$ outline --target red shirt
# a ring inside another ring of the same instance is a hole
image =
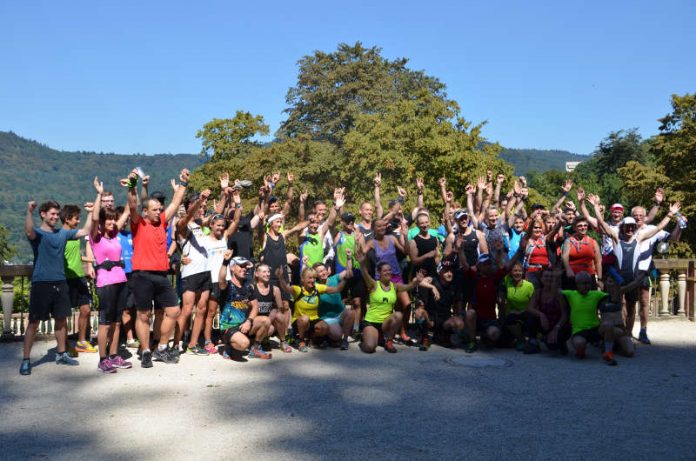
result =
[[[154,225],[141,217],[137,222],[131,222],[131,230],[133,242],[132,270],[161,271],[169,271],[169,259],[167,253],[167,246],[165,212],[161,212],[159,225]]]
[[[488,276],[484,276],[476,271],[469,271],[467,275],[473,278],[471,282],[475,284],[472,302],[473,307],[476,312],[478,320],[493,320],[497,319],[496,308],[498,288],[500,282],[506,274],[506,270],[502,268]]]

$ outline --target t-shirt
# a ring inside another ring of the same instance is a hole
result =
[[[600,322],[597,312],[599,302],[603,299],[608,296],[607,293],[595,290],[591,290],[587,294],[583,296],[576,290],[561,290],[567,300],[570,310],[570,320],[573,334],[585,330],[591,329],[599,326]]]
[[[207,253],[207,265],[211,278],[211,282],[215,284],[218,283],[219,273],[224,258],[224,254],[227,249],[227,243],[224,238],[218,240],[212,235],[203,239],[203,244]],[[229,271],[227,271],[227,278],[230,279]]]
[[[167,252],[167,234],[166,229],[165,212],[160,213],[160,220],[159,224],[155,225],[142,218],[131,222],[131,229],[134,247],[134,252],[132,262],[132,266],[133,270],[157,271],[165,272],[169,270],[169,260]]]
[[[341,293],[338,293],[322,293],[319,297],[320,302],[319,305],[319,314],[320,318],[338,318],[345,309]],[[327,279],[326,285],[329,287],[335,287],[339,285],[340,281],[340,274],[334,274]]]
[[[530,282],[523,279],[519,285],[516,286],[510,275],[504,277],[504,282],[506,290],[506,314],[525,312],[530,301],[534,293],[534,285]]]
[[[119,237],[112,238],[100,237],[93,239],[90,235],[89,242],[93,251],[95,262],[98,266],[106,261],[116,262],[120,261],[121,255],[121,246]],[[114,284],[126,282],[127,280],[124,269],[119,266],[114,266],[109,270],[102,268],[97,269],[96,276],[96,286],[101,287]]]
[[[247,319],[250,307],[250,302],[255,299],[255,293],[252,284],[246,283],[239,287],[233,283],[228,283],[227,298],[220,314],[220,329],[225,330],[229,328],[234,328],[239,326]]]
[[[469,277],[473,279],[474,287],[474,293],[472,299],[472,304],[477,314],[477,319],[485,321],[497,319],[496,308],[498,289],[499,284],[506,273],[505,269],[500,269],[492,274],[485,276],[475,271],[470,270],[466,272]]]
[[[66,279],[72,279],[81,278],[85,276],[82,263],[82,259],[80,249],[80,240],[71,240],[66,243],[64,255],[65,255],[65,273]]]
[[[182,256],[190,259],[190,263],[181,265],[181,274],[182,278],[209,271],[208,262],[208,254],[203,242],[208,238],[203,234],[203,230],[196,222],[190,222],[188,225],[186,238],[180,240],[179,244],[182,246]]]
[[[119,232],[118,237],[121,244],[121,259],[124,263],[124,270],[126,274],[132,272],[133,243],[132,236],[131,232],[123,230]]]
[[[380,281],[376,281],[376,287],[374,291],[370,292],[369,297],[369,305],[365,317],[365,321],[373,323],[383,323],[392,314],[397,298],[396,288],[393,282],[390,282],[388,290],[384,290]]]
[[[36,235],[35,239],[30,241],[34,256],[34,266],[32,276],[32,282],[55,281],[62,281],[66,279],[64,261],[66,244],[69,240],[73,240],[77,239],[78,229],[65,230],[61,228],[55,229],[51,232],[44,231],[39,227],[35,227],[34,231]]]
[[[669,232],[662,230],[650,238],[642,241],[639,245],[639,253],[640,251],[638,266],[638,271],[648,271],[652,262],[652,253],[654,245],[662,241],[667,240],[670,236]],[[646,225],[639,230],[642,231],[655,227],[653,225]]]
[[[294,321],[301,316],[304,315],[308,316],[309,320],[312,321],[319,318],[318,308],[319,306],[319,295],[324,294],[328,286],[324,284],[315,284],[315,288],[312,292],[308,292],[302,287],[294,285],[292,286],[293,292],[293,298],[295,301],[295,308],[292,320]]]
[[[303,261],[302,264],[304,266],[304,257],[308,257],[307,263],[307,267],[311,267],[317,263],[323,262],[324,254],[322,243],[319,234],[306,234],[304,237],[304,241],[300,246],[300,260]]]
[[[441,281],[439,277],[434,277],[431,284],[436,288],[440,296],[438,300],[436,301],[431,290],[420,289],[419,291],[427,294],[426,299],[423,300],[429,314],[441,317],[448,317],[452,315],[455,298],[455,287],[453,282],[445,286]]]

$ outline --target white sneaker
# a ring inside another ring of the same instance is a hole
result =
[[[79,361],[72,358],[65,352],[63,353],[59,353],[56,355],[56,359],[55,361],[57,365],[64,365],[77,366],[79,365]]]

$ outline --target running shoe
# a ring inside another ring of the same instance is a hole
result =
[[[79,362],[76,360],[70,357],[67,352],[62,352],[64,353],[57,353],[56,357],[55,362],[58,365],[63,365],[78,366]]]
[[[650,345],[651,343],[650,339],[648,338],[646,330],[642,329],[641,329],[639,333],[639,338],[638,338],[641,343],[645,345]]]
[[[260,346],[254,346],[256,347],[252,347],[248,355],[249,358],[255,358],[267,360],[272,358],[272,354],[264,351],[262,347]]]
[[[75,350],[78,352],[89,353],[96,353],[98,349],[93,346],[87,341],[78,341],[75,346]]]
[[[252,186],[253,184],[253,182],[249,180],[239,180],[238,184],[242,187],[243,187],[247,188]]]
[[[159,361],[163,362],[167,364],[172,364],[176,363],[176,359],[171,355],[169,350],[165,349],[163,350],[155,349],[152,354],[153,361]]]
[[[391,353],[395,353],[398,351],[397,350],[394,345],[394,343],[392,339],[388,339],[385,343],[384,348],[387,352]]]
[[[348,350],[349,348],[349,344],[348,340],[344,338],[344,339],[341,340],[340,345],[340,350]]]
[[[318,349],[322,349],[323,350],[327,349],[329,345],[327,340],[325,339],[324,339],[317,345]]]
[[[168,348],[167,351],[168,355],[174,360],[174,364],[179,362],[181,353],[178,346],[174,346],[176,347]]]
[[[101,360],[100,361],[98,365],[98,370],[104,373],[116,373],[117,371],[112,362],[109,358],[105,358]]]
[[[30,360],[26,359],[22,361],[19,372],[20,372],[20,375],[30,375],[31,373],[31,365]]]
[[[126,347],[128,348],[137,349],[140,347],[140,343],[139,340],[135,339],[134,339],[126,342]]]
[[[287,341],[282,341],[280,344],[280,349],[285,353],[290,353],[292,352],[292,348],[291,347],[288,343]]]
[[[618,365],[618,362],[614,359],[614,355],[613,352],[609,351],[604,353],[602,357],[605,362],[610,366],[614,366]]]
[[[153,367],[152,356],[152,352],[148,350],[148,351],[143,352],[141,355],[141,367],[144,368],[149,368]]]
[[[309,352],[309,348],[305,342],[306,341],[300,341],[298,345],[298,350],[301,352]]]
[[[425,337],[423,337],[419,345],[419,351],[428,351],[431,345],[429,338]]]
[[[77,358],[79,355],[78,351],[74,348],[76,347],[72,345],[67,345],[67,351],[69,356],[75,358]]]
[[[471,353],[475,352],[478,348],[476,341],[470,341],[465,345],[464,350],[467,353]]]
[[[211,342],[207,342],[205,345],[204,350],[208,352],[208,354],[215,355],[219,352],[218,351],[214,344]]]
[[[125,360],[121,357],[121,356],[117,355],[115,357],[111,359],[111,364],[112,362],[113,367],[123,369],[128,369],[132,368],[132,363]]]
[[[198,345],[194,345],[194,346],[189,345],[187,348],[186,352],[194,355],[207,356],[209,355],[209,351],[207,349],[203,348]],[[214,345],[213,348],[214,350]]]

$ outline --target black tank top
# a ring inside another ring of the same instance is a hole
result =
[[[272,239],[267,233],[265,246],[261,254],[263,262],[270,267],[272,277],[275,277],[275,270],[279,267],[284,267],[287,263],[287,252],[283,236],[281,234],[277,240]]]
[[[471,233],[470,231],[469,234],[463,234],[463,248],[467,263],[470,267],[476,265],[478,258],[479,245],[479,241],[477,233],[475,229],[471,229]]]
[[[430,236],[427,239],[418,234],[413,239],[417,247],[418,255],[420,256],[436,249],[438,242],[437,238]],[[420,264],[414,264],[414,273],[422,269],[424,269],[429,276],[436,276],[436,271],[435,258],[434,257],[423,260]]]
[[[255,298],[258,303],[258,314],[261,315],[268,316],[273,308],[275,307],[275,302],[273,294],[273,286],[270,284],[268,292],[266,295],[261,294],[260,290],[258,289],[258,285],[254,285],[255,293]]]
[[[634,239],[630,244],[622,240],[620,242],[622,253],[622,257],[620,274],[625,282],[629,282],[633,281],[635,277],[633,264],[634,262],[634,255],[636,248],[637,244],[637,240]]]

